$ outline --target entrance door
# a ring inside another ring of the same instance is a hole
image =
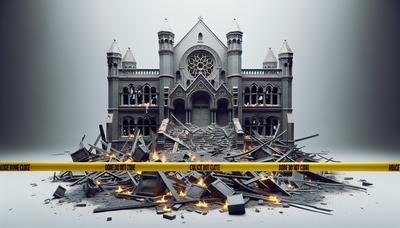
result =
[[[194,95],[192,99],[192,123],[198,126],[206,126],[210,124],[210,111],[209,98],[208,94],[202,92],[198,92],[200,93]]]
[[[219,100],[217,104],[217,108],[216,119],[218,125],[221,126],[226,126],[228,123],[228,103],[227,101],[223,99],[224,100]]]
[[[174,106],[174,110],[173,114],[180,122],[185,123],[186,121],[186,114],[185,105],[184,101],[179,99],[180,100],[175,100],[173,104]]]

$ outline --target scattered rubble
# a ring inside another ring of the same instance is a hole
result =
[[[78,172],[64,171],[52,176],[55,182],[68,182],[70,187],[81,186],[81,198],[93,198],[105,203],[95,208],[92,212],[97,213],[110,211],[148,208],[154,208],[156,213],[162,215],[164,219],[174,220],[176,215],[173,211],[183,210],[196,212],[205,216],[211,210],[218,209],[222,212],[237,215],[244,214],[247,207],[262,205],[283,208],[291,207],[324,214],[331,214],[332,210],[316,206],[315,203],[326,204],[321,201],[325,192],[352,190],[366,191],[364,187],[349,184],[338,181],[332,172],[230,172],[220,173],[190,172],[186,173],[180,172]],[[245,133],[243,146],[238,141],[242,142],[237,136],[234,124],[223,127],[212,125],[200,128],[191,124],[184,124],[177,121],[164,120],[157,134],[150,140],[145,140],[140,133],[140,129],[135,129],[136,134],[126,138],[126,142],[118,148],[114,148],[111,143],[106,141],[102,127],[94,144],[87,149],[83,143],[83,137],[78,150],[70,154],[73,162],[164,162],[168,161],[177,162],[210,161],[224,162],[338,162],[324,156],[327,152],[315,153],[310,153],[303,151],[303,147],[298,147],[296,143],[319,135],[314,135],[298,139],[291,143],[285,141],[280,138],[286,132],[276,129],[274,136],[268,137],[259,135],[254,131]],[[58,199],[65,196],[66,188],[58,186],[53,196]],[[126,200],[125,204],[112,204],[114,198]],[[373,184],[361,179],[362,186],[368,186]],[[86,203],[77,203],[75,207],[86,207]],[[45,204],[50,203],[50,199],[46,199]],[[352,177],[346,177],[345,180],[352,180]],[[106,221],[111,221],[112,217],[108,217]],[[260,208],[256,208],[256,212],[260,212]]]

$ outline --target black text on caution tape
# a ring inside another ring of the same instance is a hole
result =
[[[135,164],[105,164],[105,171],[135,171]]]
[[[30,164],[0,164],[0,171],[30,171]]]
[[[278,171],[309,171],[309,165],[307,164],[293,164],[295,165],[289,164],[280,164],[278,169],[280,170]]]

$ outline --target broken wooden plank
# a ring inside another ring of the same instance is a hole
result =
[[[180,199],[179,195],[176,191],[176,190],[173,186],[169,179],[167,177],[164,172],[158,172],[159,175],[167,188],[171,193],[173,197],[176,201],[179,201]]]
[[[223,157],[226,159],[229,158],[233,158],[246,155],[251,153],[270,143],[276,140],[278,136],[279,137],[282,136],[285,132],[286,134],[286,130],[284,131],[275,137],[274,137],[266,142],[265,142],[262,144],[248,151],[237,154],[227,156]]]
[[[294,142],[297,142],[305,140],[319,136],[319,134],[314,134],[312,135],[300,138],[294,139]]]

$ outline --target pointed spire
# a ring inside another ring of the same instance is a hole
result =
[[[116,40],[114,39],[111,46],[108,51],[107,53],[121,53]]]
[[[241,30],[236,19],[237,18],[234,18],[231,26],[229,30],[229,32],[241,32]]]
[[[287,40],[284,40],[282,47],[280,51],[280,53],[293,53],[292,50],[288,44]]]
[[[168,19],[166,18],[165,17],[164,22],[161,28],[160,29],[160,33],[161,31],[166,32],[171,32],[171,33],[173,32],[171,27],[168,22]]]
[[[264,60],[264,63],[275,62],[277,62],[277,59],[271,48],[269,48],[266,56]]]
[[[136,61],[130,48],[129,47],[125,54],[122,60],[122,62],[132,62],[130,63],[136,62]]]

